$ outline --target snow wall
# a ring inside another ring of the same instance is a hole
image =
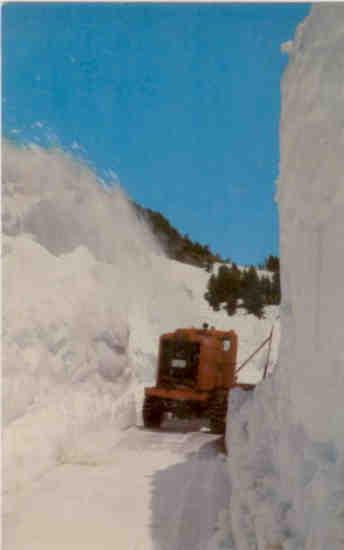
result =
[[[298,26],[294,41],[283,46],[289,55],[289,63],[282,82],[282,107],[280,131],[280,171],[277,190],[279,210],[283,300],[281,310],[281,343],[279,363],[273,375],[250,395],[237,391],[231,395],[227,443],[229,454],[228,462],[232,484],[228,540],[236,550],[319,550],[344,548],[344,329],[343,321],[344,284],[344,5],[317,4],[312,8],[309,16]]]
[[[68,460],[83,460],[75,447],[82,436],[90,440],[105,427],[122,428],[136,421],[133,397],[127,390],[132,382],[133,365],[130,359],[130,325],[128,319],[135,306],[132,296],[138,282],[137,272],[141,274],[142,295],[149,291],[148,268],[152,251],[159,252],[147,228],[138,221],[127,200],[118,188],[110,192],[101,188],[92,172],[59,151],[45,151],[36,147],[17,148],[5,142],[3,149],[3,290],[4,297],[3,358],[4,485],[7,490],[20,488],[22,484],[56,464]]]
[[[278,313],[278,308],[268,308],[264,321],[243,313],[231,318],[224,312],[214,313],[203,298],[209,274],[204,270],[169,260],[165,257],[146,226],[138,218],[120,188],[104,188],[90,169],[58,150],[45,150],[35,146],[19,147],[5,142],[3,146],[3,314],[3,373],[2,378],[4,437],[4,490],[20,490],[24,484],[60,463],[98,464],[111,459],[115,440],[120,434],[120,429],[139,421],[143,386],[153,382],[159,334],[185,326],[200,326],[203,321],[220,328],[237,330],[240,338],[239,361],[243,360],[267,336]],[[260,378],[265,359],[263,353],[252,368],[242,373],[244,381]],[[275,360],[278,344],[276,340],[271,361]]]

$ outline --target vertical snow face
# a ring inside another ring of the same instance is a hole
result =
[[[4,477],[6,490],[14,490],[57,463],[78,459],[82,439],[92,440],[106,427],[110,433],[135,422],[135,406],[133,397],[127,390],[132,386],[134,366],[131,356],[132,340],[132,311],[138,312],[144,317],[145,302],[137,296],[139,287],[144,297],[153,295],[152,270],[152,256],[160,252],[149,229],[138,218],[120,188],[109,190],[103,188],[92,171],[61,152],[33,147],[18,148],[5,142],[3,149],[3,286],[4,294],[3,367],[2,388],[4,399]]]
[[[344,424],[344,410],[338,407],[343,393],[344,359],[343,333],[344,273],[344,163],[343,159],[344,143],[344,6],[317,6],[297,35],[288,68],[283,80],[282,92],[281,145],[280,177],[278,184],[278,199],[281,222],[281,241],[283,268],[284,302],[283,313],[289,350],[284,348],[281,358],[288,366],[293,413],[296,420],[302,423],[310,436],[324,439],[336,437],[339,427]],[[344,439],[338,443],[344,449]]]
[[[344,61],[344,6],[323,4],[313,7],[310,14],[298,28],[293,43],[288,43],[289,62],[282,84],[282,108],[280,134],[281,155],[278,185],[283,301],[281,310],[282,334],[279,365],[273,377],[256,390],[254,396],[232,395],[230,403],[230,424],[227,436],[229,451],[229,465],[233,486],[231,505],[231,536],[237,550],[259,549],[308,550],[340,549],[344,547],[344,410],[343,406],[344,378],[343,306],[344,302]]]

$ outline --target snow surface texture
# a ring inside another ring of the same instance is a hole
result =
[[[273,376],[249,395],[237,390],[231,394],[229,410],[230,424],[227,435],[232,491],[228,539],[237,550],[259,549],[304,550],[338,550],[344,548],[344,349],[343,345],[344,263],[344,56],[344,6],[323,4],[313,6],[310,14],[298,28],[293,43],[288,42],[289,63],[282,82],[281,153],[278,200],[280,214],[282,285],[283,301],[281,309],[282,337],[279,363]]]
[[[3,280],[4,302],[3,347],[4,448],[4,488],[8,491],[18,490],[26,483],[57,464],[66,463],[96,464],[103,461],[120,428],[142,421],[140,417],[143,386],[153,382],[159,334],[185,326],[199,326],[204,321],[219,328],[237,330],[240,338],[239,361],[244,360],[267,335],[278,314],[278,308],[269,308],[263,321],[243,313],[231,319],[225,312],[214,313],[203,298],[209,274],[200,269],[169,260],[162,253],[147,227],[138,220],[128,201],[118,187],[110,190],[101,186],[92,171],[60,152],[32,147],[21,148],[5,143],[3,149]],[[261,378],[266,356],[266,349],[242,375],[244,382]],[[276,361],[278,342],[278,322],[270,366]]]

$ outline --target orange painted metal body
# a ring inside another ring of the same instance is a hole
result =
[[[202,329],[191,328],[187,329],[179,329],[174,332],[165,334],[160,337],[157,382],[156,387],[145,388],[145,395],[165,399],[199,402],[199,404],[206,404],[211,393],[215,390],[223,390],[227,391],[237,385],[235,372],[237,356],[238,340],[235,331],[222,331],[206,328]],[[193,384],[183,385],[183,381],[170,384],[166,383],[163,367],[165,359],[163,355],[166,345],[177,346],[179,341],[180,346],[191,344],[197,348],[197,369],[195,369],[195,379]]]
[[[188,401],[193,401],[203,403],[208,400],[208,392],[200,392],[192,390],[180,389],[171,389],[155,387],[145,388],[145,394],[154,397],[158,397],[162,399],[168,399]]]

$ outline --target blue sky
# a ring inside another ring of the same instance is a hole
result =
[[[278,223],[276,206],[273,201],[275,181],[278,173],[278,132],[280,101],[280,80],[288,57],[280,53],[280,44],[293,37],[296,26],[309,11],[309,4],[14,4],[3,6],[3,134],[22,143],[32,141],[43,146],[57,145],[86,159],[103,179],[115,174],[130,197],[144,206],[161,211],[182,232],[239,263],[258,263],[270,253],[278,254]]]

